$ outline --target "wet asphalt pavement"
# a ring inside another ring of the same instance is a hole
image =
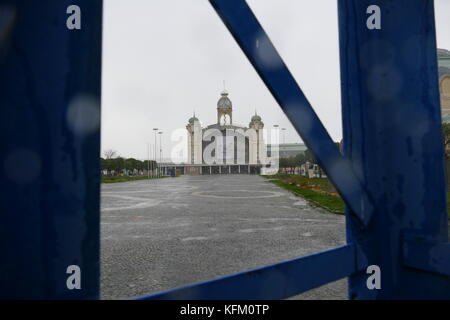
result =
[[[345,220],[343,216],[331,214],[307,204],[304,200],[258,176],[240,175],[217,175],[213,176],[188,176],[102,185],[101,238],[101,287],[103,299],[119,299],[139,296],[221,276],[339,246],[345,243]],[[346,279],[336,282],[295,297],[301,299],[346,299]]]

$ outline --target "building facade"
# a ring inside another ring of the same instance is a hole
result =
[[[306,145],[302,143],[283,143],[279,144],[268,144],[267,147],[267,153],[270,157],[272,153],[277,152],[278,152],[279,159],[280,158],[285,158],[294,157],[299,154],[304,154],[307,149]]]
[[[449,122],[450,114],[450,51],[443,49],[438,49],[438,55],[439,77],[440,92],[441,104],[441,108],[444,122]]]
[[[194,115],[190,118],[186,127],[188,135],[188,159],[186,167],[186,174],[243,173],[260,173],[261,167],[265,164],[267,152],[263,134],[264,124],[260,116],[256,114],[251,118],[248,127],[241,126],[233,123],[233,105],[226,91],[223,91],[217,103],[217,123],[202,127],[200,120]]]

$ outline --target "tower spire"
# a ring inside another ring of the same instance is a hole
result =
[[[225,79],[224,81],[223,79],[223,90],[221,94],[223,96],[229,95],[228,94],[228,93],[226,89]]]

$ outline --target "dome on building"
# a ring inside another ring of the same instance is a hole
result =
[[[198,118],[197,118],[194,116],[189,119],[189,123],[192,124],[195,122],[193,121],[199,121]]]
[[[261,121],[261,117],[259,115],[255,114],[256,115],[252,116],[251,121]]]
[[[249,127],[255,129],[263,129],[264,127],[264,123],[262,121],[261,117],[255,112],[255,114],[253,115],[249,124]]]
[[[221,94],[221,98],[218,100],[217,107],[219,109],[232,109],[232,103],[230,99],[228,97],[228,93],[227,91],[223,91]]]

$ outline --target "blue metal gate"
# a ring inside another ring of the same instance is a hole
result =
[[[244,0],[209,0],[214,8],[304,141],[314,154],[347,205],[347,245],[337,248],[213,280],[148,296],[141,299],[279,299],[289,297],[342,278],[349,277],[349,299],[450,299],[450,250],[446,202],[433,0],[338,0],[341,67],[342,107],[344,135],[344,157],[340,153],[263,29]],[[102,1],[85,0],[51,0],[43,2],[0,0],[0,154],[3,171],[0,176],[1,214],[4,223],[0,224],[0,298],[95,299],[99,297],[99,192],[101,36]],[[66,281],[71,274],[70,266],[80,266],[82,287],[69,290]],[[368,266],[376,266],[381,271],[381,288],[367,286]],[[69,20],[80,11],[81,24]],[[270,57],[270,64],[261,56]]]

